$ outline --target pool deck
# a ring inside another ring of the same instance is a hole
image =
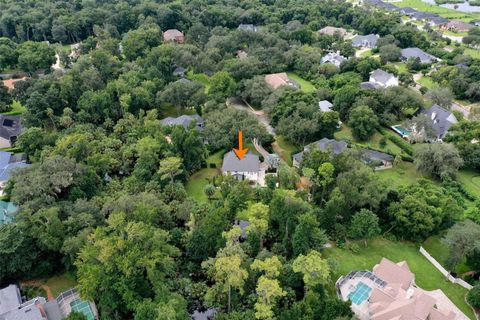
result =
[[[355,278],[347,281],[339,288],[341,295],[342,300],[347,301],[349,300],[348,295],[352,292],[354,292],[358,284],[361,282],[373,289],[376,285],[372,280],[365,278]],[[369,316],[368,299],[366,299],[359,305],[352,303],[351,307],[353,312],[357,315],[360,320],[369,320],[370,318]]]

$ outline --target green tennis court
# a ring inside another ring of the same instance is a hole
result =
[[[73,311],[74,311],[82,313],[86,316],[88,320],[95,320],[93,312],[88,301],[76,300],[75,300],[70,303],[72,310]]]

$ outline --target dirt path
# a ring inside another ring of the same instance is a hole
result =
[[[258,119],[258,121],[266,128],[267,132],[275,137],[276,133],[275,134],[275,129],[270,125],[270,121],[268,117],[263,110],[254,110],[250,105],[249,107],[246,103],[241,100],[237,98],[229,98],[226,103],[227,105],[239,110],[244,110],[248,112]]]
[[[48,301],[52,301],[56,299],[55,298],[49,286],[40,283],[40,281],[36,280],[31,280],[27,281],[21,282],[21,287],[28,286],[32,286],[41,288],[46,291]]]

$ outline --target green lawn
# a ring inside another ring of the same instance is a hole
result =
[[[160,106],[160,110],[162,117],[178,117],[182,115],[192,115],[196,114],[196,110],[194,109],[186,109],[174,106],[174,105],[165,103]]]
[[[275,143],[274,146],[275,152],[279,154],[279,155],[288,165],[292,165],[292,157],[293,155],[301,150],[301,148],[294,145],[286,141],[285,140],[283,136],[277,136],[276,139],[276,144],[277,148],[275,148]]]
[[[406,64],[403,62],[398,62],[394,63],[390,63],[393,65],[397,68],[399,73],[403,73],[408,72],[408,70]]]
[[[386,145],[383,149],[380,145],[380,141],[382,140],[383,136],[380,132],[376,132],[368,141],[356,141],[353,137],[351,130],[346,124],[342,124],[341,130],[335,133],[334,137],[337,139],[341,139],[360,144],[360,145],[374,149],[380,149],[387,153],[395,155],[402,155],[402,149],[396,145],[390,140],[386,139]]]
[[[208,199],[204,193],[204,188],[207,184],[212,182],[213,177],[220,175],[220,170],[223,161],[224,149],[210,155],[206,160],[208,168],[204,168],[190,176],[186,186],[186,190],[188,195],[199,201],[207,201]],[[210,168],[210,164],[215,164],[216,168]]]
[[[349,250],[335,247],[324,250],[324,256],[334,258],[338,263],[338,270],[335,270],[332,275],[332,285],[341,275],[345,275],[354,270],[364,269],[371,270],[375,264],[379,263],[383,256],[395,262],[406,260],[411,270],[415,275],[415,280],[417,285],[426,290],[431,290],[440,289],[468,316],[474,320],[474,315],[471,309],[466,303],[464,299],[467,290],[458,285],[448,282],[438,270],[419,253],[417,245],[407,242],[391,241],[381,238],[370,241],[367,248],[364,247],[363,243],[359,243],[360,249],[359,253],[353,253]]]
[[[9,111],[1,114],[8,115],[19,115],[23,114],[26,110],[26,107],[22,106],[21,103],[15,100],[12,104],[12,109]]]
[[[395,166],[394,168],[386,170],[377,171],[376,174],[383,179],[388,182],[389,186],[397,187],[414,184],[424,176],[417,172],[414,164],[412,163],[403,161],[400,166]]]
[[[476,49],[472,49],[472,48],[465,47],[464,53],[471,56],[471,57],[476,59],[480,59],[480,50]]]
[[[71,288],[76,286],[77,284],[73,276],[67,273],[57,275],[43,281],[45,282],[43,283],[50,287],[52,293],[56,298],[61,293]]]
[[[449,255],[449,250],[447,246],[443,243],[440,235],[436,235],[429,238],[421,245],[441,264],[445,267],[445,263]],[[460,275],[466,272],[470,271],[470,269],[465,263],[465,259],[457,266],[455,271]]]
[[[439,86],[438,85],[438,84],[433,81],[431,77],[427,76],[422,76],[418,81],[419,84],[423,87],[425,87],[429,89],[433,89]]]
[[[403,0],[399,2],[395,2],[395,6],[402,7],[411,7],[422,11],[436,13],[443,17],[450,19],[455,19],[462,20],[468,22],[472,20],[479,19],[480,17],[480,13],[466,13],[458,11],[452,9],[444,8],[439,6],[426,3],[421,0]]]
[[[289,77],[290,78],[295,81],[300,85],[300,89],[304,92],[309,93],[309,92],[313,92],[316,90],[312,83],[300,77],[300,76],[293,72],[289,72],[287,73]]]
[[[480,172],[474,170],[470,170],[464,169],[465,170],[460,170],[458,174],[458,179],[464,186],[466,190],[480,198]]]
[[[190,80],[193,80],[203,84],[205,87],[205,93],[209,93],[208,92],[210,88],[210,78],[205,74],[195,74],[191,71],[190,70],[187,74],[187,78]]]
[[[370,49],[368,50],[367,50],[363,52],[362,52],[360,56],[363,58],[367,58],[372,56],[373,54],[373,53],[371,49]]]
[[[186,186],[186,190],[188,195],[195,199],[199,201],[207,201],[208,199],[204,192],[204,188],[207,184],[212,182],[212,178],[220,174],[220,171],[217,167],[216,169],[212,168],[204,168],[190,176]]]

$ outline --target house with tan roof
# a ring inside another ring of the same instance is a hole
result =
[[[422,289],[415,284],[415,277],[405,260],[397,263],[383,257],[380,262],[374,266],[372,271],[364,270],[356,270],[337,280],[336,285],[338,297],[345,301],[350,300],[352,303],[351,308],[360,320],[465,320],[469,319],[450,300],[441,290],[427,291]]]
[[[14,79],[10,79],[4,80],[2,81],[4,86],[10,91],[14,89],[16,83],[20,81],[24,81],[28,79],[27,77],[21,77],[23,78]]]
[[[441,26],[442,29],[451,31],[456,32],[467,32],[474,27],[473,25],[460,20],[452,20],[446,24]]]
[[[176,29],[168,29],[170,30],[166,30],[163,34],[163,38],[164,42],[175,42],[180,44],[184,42],[184,34],[180,31]]]
[[[269,74],[265,76],[265,81],[267,84],[269,86],[274,90],[282,86],[289,86],[295,89],[299,89],[300,87],[298,83],[288,77],[287,73],[284,72],[282,73]]]
[[[331,26],[327,26],[317,31],[322,34],[327,35],[333,36],[337,34],[341,36],[343,38],[347,34],[347,30],[343,28],[340,28]]]

